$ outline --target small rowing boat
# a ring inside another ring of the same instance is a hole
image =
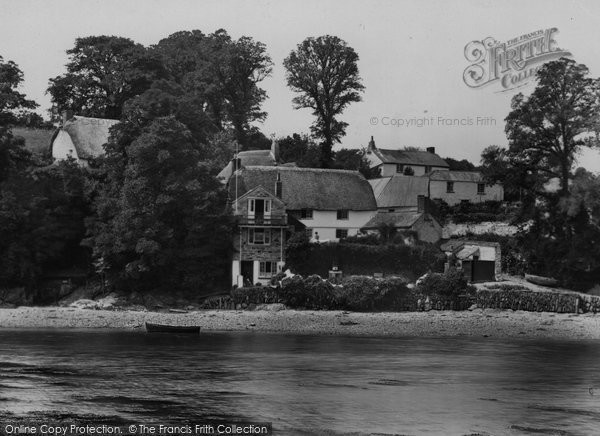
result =
[[[195,334],[199,334],[200,330],[200,326],[182,326],[172,325],[158,324],[146,322],[145,325],[147,333],[180,333]]]
[[[549,287],[556,287],[558,284],[558,280],[557,280],[553,278],[534,275],[529,274],[525,274],[525,278],[528,282],[539,285]]]

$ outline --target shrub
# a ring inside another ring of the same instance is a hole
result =
[[[303,306],[313,309],[335,309],[338,305],[338,299],[334,290],[334,286],[329,282],[316,275],[311,275],[304,280],[304,290],[306,295],[306,299]]]
[[[304,280],[301,275],[296,275],[289,278],[285,278],[282,282],[281,288],[279,292],[283,303],[292,307],[304,306],[306,301],[306,292],[304,284]]]
[[[231,293],[231,296],[235,304],[240,304],[244,303],[249,304],[266,304],[277,303],[281,300],[278,289],[265,286],[256,286],[252,287],[243,287],[234,289]]]
[[[286,267],[299,274],[317,274],[326,277],[331,266],[336,265],[347,275],[370,275],[375,272],[379,272],[389,274],[406,273],[412,276],[419,276],[429,271],[441,271],[446,258],[439,248],[432,244],[421,244],[414,246],[402,244],[372,245],[345,242],[313,244],[296,239],[286,246]]]
[[[341,295],[339,302],[343,308],[358,311],[389,310],[395,310],[399,309],[403,306],[402,301],[406,298],[408,291],[405,280],[396,278],[390,279],[379,280],[368,277],[362,277],[358,276],[349,278],[344,280],[340,289]]]
[[[424,295],[437,295],[451,299],[457,299],[459,295],[472,291],[473,287],[469,287],[468,283],[461,271],[453,268],[442,274],[438,273],[429,274],[417,285],[417,290]]]

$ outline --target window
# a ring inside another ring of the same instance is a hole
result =
[[[277,272],[277,263],[275,262],[260,262],[259,265],[260,265],[259,270],[259,278],[269,278],[276,274]]]
[[[449,182],[451,181],[447,182],[447,193],[453,193],[454,191],[454,182]]]
[[[431,166],[425,166],[425,173],[427,174],[431,172],[432,168]]]
[[[481,183],[477,184],[477,194],[482,195],[486,194],[485,193],[485,185],[484,183]]]
[[[248,243],[256,245],[266,245],[270,244],[271,240],[271,234],[270,229],[260,228],[250,228],[248,234]]]
[[[348,235],[348,230],[346,229],[336,229],[336,238],[338,239],[342,239],[347,237]]]
[[[312,239],[313,235],[313,229],[309,228],[306,228],[305,230],[306,234],[309,239]]]
[[[347,210],[337,210],[337,220],[348,220],[349,215],[349,211]]]
[[[399,173],[403,173],[404,170],[404,166],[401,164],[397,164],[396,168],[396,172]]]
[[[313,219],[313,210],[311,209],[302,209],[300,215],[301,219]]]

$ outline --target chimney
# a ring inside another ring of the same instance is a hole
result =
[[[417,198],[417,212],[420,213],[426,212],[426,197],[423,195],[418,195]]]
[[[282,184],[280,174],[281,173],[277,172],[277,178],[275,186],[275,194],[277,198],[282,199]]]
[[[271,148],[271,154],[276,163],[280,162],[279,161],[279,144],[277,140],[273,139],[272,141]]]
[[[373,137],[374,136],[371,136],[371,140],[369,141],[367,149],[367,153],[369,153],[376,149],[375,143]]]
[[[428,152],[434,154],[436,153],[435,148],[436,147],[427,147],[426,150]]]
[[[73,118],[73,111],[71,110],[67,110],[62,112],[62,121],[63,125],[68,121]]]

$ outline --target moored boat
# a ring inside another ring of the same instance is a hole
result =
[[[200,330],[200,326],[183,326],[160,324],[145,322],[146,331],[149,333],[180,333],[195,334],[199,334]]]
[[[558,280],[553,278],[534,275],[529,274],[525,274],[525,278],[528,282],[543,286],[550,287],[556,287],[558,284]]]

